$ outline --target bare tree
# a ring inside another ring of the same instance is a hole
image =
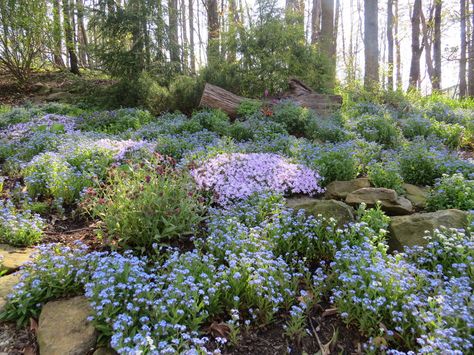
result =
[[[394,57],[394,48],[393,25],[394,20],[393,9],[393,0],[388,0],[387,5],[387,33],[388,55],[388,66],[387,81],[387,85],[389,90],[393,90],[393,79]]]
[[[421,0],[415,0],[411,19],[412,29],[412,55],[410,69],[409,85],[409,89],[416,89],[418,86],[420,78],[420,58],[424,47],[420,43],[420,28],[421,22],[422,4]]]
[[[313,0],[312,10],[311,21],[311,43],[315,45],[318,41],[320,35],[321,27],[321,0]]]
[[[378,84],[379,78],[379,67],[378,56],[379,52],[378,47],[378,0],[364,0],[364,30],[365,64],[364,85],[368,90]]]
[[[460,28],[461,26],[460,33],[460,47],[461,51],[460,55],[459,72],[459,97],[464,98],[467,92],[466,73],[466,47],[467,43],[466,38],[466,0],[460,0],[460,23],[461,21]]]

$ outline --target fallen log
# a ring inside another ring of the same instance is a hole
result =
[[[293,78],[289,80],[289,90],[279,96],[265,100],[265,104],[271,106],[276,100],[285,99],[292,100],[302,106],[312,109],[320,114],[325,115],[340,108],[342,104],[342,97],[338,95],[328,95],[315,93],[314,91],[298,79]],[[240,104],[245,98],[234,94],[220,87],[206,83],[200,102],[201,107],[220,109],[234,119],[237,115],[237,110]]]

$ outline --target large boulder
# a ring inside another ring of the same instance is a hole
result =
[[[391,215],[403,215],[410,214],[413,209],[411,202],[403,197],[399,197],[394,190],[383,188],[373,188],[363,188],[355,191],[347,195],[346,202],[350,205],[359,205],[364,203],[369,207],[374,207],[378,201],[380,202],[382,210]]]
[[[425,187],[418,186],[406,183],[402,186],[405,191],[405,197],[412,203],[414,207],[422,209],[423,208],[425,208],[427,199],[429,192],[429,188]]]
[[[369,187],[371,186],[370,182],[368,178],[359,178],[354,180],[344,181],[335,181],[330,183],[326,188],[325,199],[335,199],[344,200],[348,194],[362,188]]]
[[[33,248],[18,248],[14,247],[4,244],[0,244],[0,257],[3,261],[1,264],[0,268],[4,270],[8,273],[16,271],[19,267],[25,263],[30,260],[30,256],[33,254],[34,250]]]
[[[40,315],[37,333],[40,355],[82,355],[89,354],[95,348],[98,334],[94,327],[86,318],[92,313],[89,303],[86,298],[82,296],[78,296],[70,299],[48,302],[43,308]]]
[[[0,312],[2,312],[6,304],[7,298],[8,295],[13,292],[13,289],[16,284],[20,281],[20,273],[16,273],[0,277]]]
[[[331,200],[319,200],[314,198],[304,197],[299,198],[291,198],[287,199],[287,206],[296,210],[304,209],[307,215],[312,215],[316,217],[320,215],[328,219],[332,217],[336,220],[339,227],[343,227],[344,225],[354,221],[354,209],[341,201]]]
[[[449,209],[430,213],[418,213],[407,216],[400,216],[392,217],[389,228],[390,238],[389,244],[392,249],[401,250],[406,246],[411,247],[415,245],[419,245],[423,246],[427,244],[425,237],[427,231],[432,232],[442,226],[449,228],[466,228],[468,221],[468,212],[453,209]]]

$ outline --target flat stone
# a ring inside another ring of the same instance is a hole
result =
[[[346,203],[350,205],[359,205],[364,202],[369,207],[374,207],[379,202],[380,202],[382,210],[388,214],[393,215],[403,215],[410,214],[413,209],[411,202],[403,197],[399,197],[395,191],[391,189],[370,187],[368,188],[363,188],[355,191],[347,195],[346,199]]]
[[[402,187],[405,191],[405,197],[412,203],[414,207],[422,209],[423,208],[425,208],[427,199],[429,192],[429,188],[405,183]]]
[[[49,302],[43,307],[40,315],[37,336],[40,351],[40,355],[83,355],[91,353],[95,347],[98,333],[93,326],[86,318],[92,313],[88,300],[84,296],[80,296],[69,299]]]
[[[406,246],[411,247],[415,245],[419,245],[423,246],[427,244],[425,237],[427,231],[432,232],[442,226],[449,228],[466,228],[468,221],[468,213],[464,211],[452,209],[428,213],[417,213],[407,216],[400,216],[392,217],[389,228],[390,238],[389,243],[391,248],[400,251]]]
[[[106,347],[100,347],[94,351],[93,355],[116,355],[117,353],[116,351],[110,348]]]
[[[7,273],[11,273],[19,269],[19,267],[28,261],[31,260],[30,257],[33,254],[34,250],[33,248],[20,248],[14,247],[4,244],[0,244],[0,256],[3,260],[2,265],[2,270],[7,270]]]
[[[7,275],[0,277],[0,313],[4,308],[6,304],[7,296],[14,291],[13,290],[13,289],[16,284],[20,281],[20,273],[16,273]]]
[[[371,186],[370,182],[368,178],[359,178],[354,180],[344,181],[335,181],[330,183],[326,188],[325,199],[334,199],[345,200],[348,194],[362,188],[369,187]]]
[[[319,200],[314,198],[304,197],[299,198],[291,198],[287,199],[287,206],[296,210],[304,209],[306,214],[315,216],[322,215],[325,219],[333,218],[336,220],[339,227],[343,227],[344,225],[354,221],[354,211],[352,207],[340,201],[334,200]]]

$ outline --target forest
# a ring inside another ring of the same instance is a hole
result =
[[[302,354],[462,355],[474,353],[474,0],[0,0],[0,354],[54,355],[173,354]]]

